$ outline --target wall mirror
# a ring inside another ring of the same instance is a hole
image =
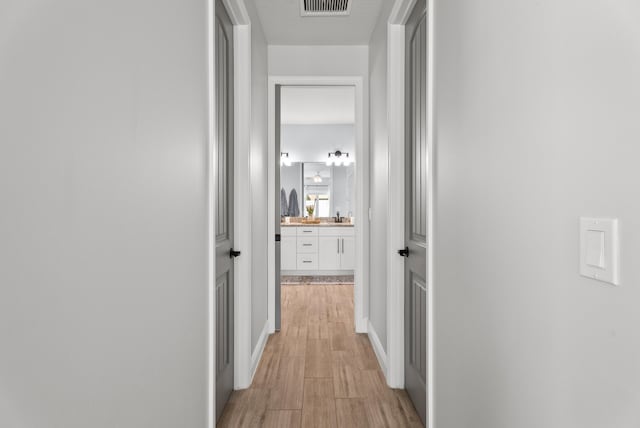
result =
[[[352,164],[348,166],[328,166],[324,163],[318,162],[294,162],[289,166],[281,166],[281,185],[288,202],[287,212],[286,216],[307,216],[306,206],[314,206],[314,217],[335,217],[338,211],[343,218],[353,213],[355,205],[354,193],[355,175],[355,166]],[[295,195],[292,199],[292,190],[295,190]]]

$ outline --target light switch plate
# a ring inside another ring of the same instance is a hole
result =
[[[618,220],[607,218],[594,218],[580,217],[580,274],[586,277],[615,285],[619,285],[619,249]]]

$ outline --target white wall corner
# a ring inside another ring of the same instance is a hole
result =
[[[377,334],[371,322],[367,319],[368,325],[368,336],[372,345],[372,346],[385,377],[388,378],[388,368],[387,355]]]
[[[234,26],[241,25],[250,25],[250,17],[247,10],[244,0],[223,0],[223,4],[224,4],[226,8],[230,18]]]
[[[251,360],[251,367],[250,380],[249,384],[252,383],[267,342],[269,335],[269,321],[267,320],[258,339],[256,346],[252,353]]]
[[[404,25],[411,13],[416,0],[396,0],[396,1],[391,11],[389,16],[388,23],[394,25]]]

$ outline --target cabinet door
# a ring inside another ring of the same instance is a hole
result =
[[[336,237],[318,237],[318,268],[321,270],[336,270],[340,269],[339,264],[341,244],[340,238]]]
[[[351,270],[355,269],[355,237],[341,237],[340,240],[340,269],[345,270]]]
[[[296,237],[282,236],[281,239],[281,270],[296,270],[297,264],[296,241]]]

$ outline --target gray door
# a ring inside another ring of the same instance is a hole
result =
[[[216,410],[218,419],[233,389],[233,360],[234,338],[233,321],[234,313],[233,272],[233,155],[233,28],[229,17],[221,0],[216,0],[215,10],[216,66],[216,117],[217,131],[215,147],[217,161],[216,228],[216,270],[215,274],[216,312]]]
[[[427,262],[427,168],[426,77],[427,33],[426,0],[418,0],[406,27],[406,120],[405,149],[406,153],[405,184],[405,237],[406,247],[403,255],[407,256],[405,263],[405,386],[423,422],[426,423],[427,411],[426,407],[427,343]]]

